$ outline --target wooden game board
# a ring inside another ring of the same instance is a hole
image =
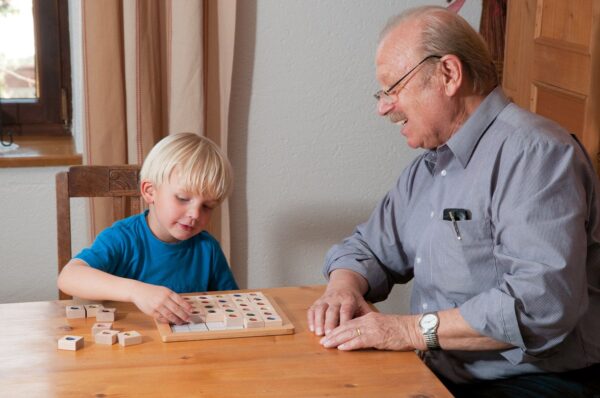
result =
[[[175,325],[155,321],[163,342],[168,342],[213,339],[292,334],[294,333],[294,327],[288,318],[273,299],[259,291],[253,292],[221,294],[222,293],[182,294],[183,298],[193,305],[192,322],[186,325]]]

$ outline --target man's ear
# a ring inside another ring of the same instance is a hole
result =
[[[449,54],[442,57],[440,61],[442,74],[442,82],[443,82],[446,95],[453,96],[457,93],[464,82],[463,64],[458,57],[452,54]]]
[[[150,181],[148,180],[142,180],[140,187],[141,194],[145,202],[149,205],[154,203],[154,197],[156,193],[156,188],[154,184]]]

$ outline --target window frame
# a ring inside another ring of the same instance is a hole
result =
[[[2,99],[0,104],[3,134],[10,132],[16,136],[23,135],[71,135],[71,123],[72,105],[69,28],[68,9],[68,0],[33,0],[33,9],[36,49],[36,68],[39,97],[35,99]]]

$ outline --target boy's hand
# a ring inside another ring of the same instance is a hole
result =
[[[192,310],[192,306],[179,295],[171,290],[165,287],[148,284],[140,282],[135,287],[132,292],[132,302],[144,313],[162,321],[167,321],[176,324],[182,324],[189,321],[189,316]]]

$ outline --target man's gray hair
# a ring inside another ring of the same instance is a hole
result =
[[[409,9],[390,19],[386,26],[381,32],[380,39],[382,40],[397,27],[407,21],[418,20],[422,28],[420,48],[423,57],[429,55],[441,55],[452,54],[458,57],[462,63],[467,75],[471,78],[473,86],[473,92],[482,95],[489,93],[493,88],[499,84],[497,71],[485,41],[462,17],[455,13],[442,7],[434,6],[425,6]]]

